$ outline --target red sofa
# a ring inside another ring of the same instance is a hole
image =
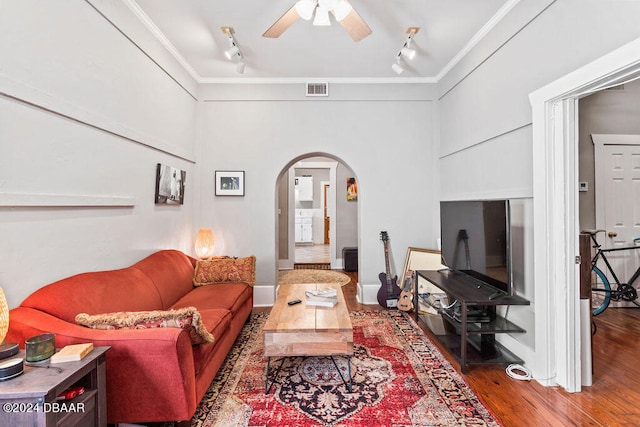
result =
[[[195,260],[178,251],[164,250],[155,253],[129,267],[117,270],[85,273],[66,278],[43,287],[27,297],[21,305],[10,312],[10,326],[6,342],[17,342],[23,347],[26,339],[45,332],[55,333],[56,347],[85,342],[93,342],[95,346],[112,346],[106,355],[107,411],[108,423],[176,421],[187,420],[191,418],[249,315],[253,305],[253,287],[244,283],[228,283],[194,287],[193,282]],[[196,307],[200,313],[202,322],[215,338],[212,344],[192,345],[189,333],[182,329],[173,328],[101,330],[77,325],[74,320],[78,313],[98,314],[111,312],[179,309],[191,306]]]

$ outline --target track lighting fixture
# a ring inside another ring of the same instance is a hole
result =
[[[411,60],[415,58],[416,54],[416,50],[411,48],[411,43],[415,34],[421,29],[418,27],[409,27],[407,30],[407,38],[402,47],[396,56],[396,61],[392,64],[391,69],[399,75],[404,71],[404,69],[401,64],[401,60]]]
[[[230,60],[237,60],[239,61],[236,66],[236,72],[243,75],[245,66],[242,53],[234,37],[234,31],[232,27],[222,27],[222,32],[227,36],[229,43],[229,48],[224,51],[225,57]]]

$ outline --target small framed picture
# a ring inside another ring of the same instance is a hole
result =
[[[245,188],[244,171],[215,171],[215,196],[244,196]]]
[[[357,201],[358,195],[358,189],[356,179],[355,177],[351,177],[347,178],[347,201]]]
[[[158,163],[156,169],[156,178],[155,201],[156,204],[178,204],[182,205],[184,202],[184,195],[186,171]]]

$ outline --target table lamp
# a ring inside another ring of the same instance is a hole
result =
[[[196,239],[195,244],[195,251],[198,258],[203,259],[209,259],[213,257],[214,253],[215,243],[214,236],[212,230],[207,228],[199,229]]]
[[[9,323],[9,309],[5,295],[3,291],[2,287],[0,287],[0,360],[5,359],[18,353],[19,349],[18,344],[14,343],[10,343],[8,344],[4,342],[8,331]]]

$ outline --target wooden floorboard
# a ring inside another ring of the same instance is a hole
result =
[[[471,366],[464,378],[479,398],[505,427],[550,426],[640,426],[640,338],[640,309],[609,309],[596,318],[597,332],[593,339],[594,375],[593,386],[584,387],[581,393],[568,393],[559,387],[546,387],[535,381],[521,381],[510,378],[506,373],[504,366]],[[343,290],[349,310],[385,310],[378,305],[364,305],[357,302],[357,272],[342,272],[350,276],[351,281]],[[444,355],[459,372],[460,365],[446,350],[439,346]],[[424,324],[420,324],[425,333],[433,338],[431,332]]]

